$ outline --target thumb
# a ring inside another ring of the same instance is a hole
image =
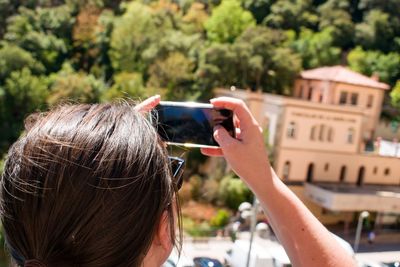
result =
[[[223,149],[229,147],[238,143],[238,140],[234,139],[227,131],[223,126],[219,125],[218,125],[214,127],[214,135],[213,133],[214,138],[220,146]]]

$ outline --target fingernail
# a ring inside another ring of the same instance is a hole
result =
[[[213,98],[208,101],[212,102],[216,100],[216,99],[217,98]]]
[[[161,95],[158,94],[154,95],[154,98],[160,98],[160,96]]]

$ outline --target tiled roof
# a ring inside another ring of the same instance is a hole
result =
[[[387,90],[390,88],[389,85],[378,81],[370,77],[361,74],[351,70],[343,66],[337,65],[339,66],[324,67],[307,70],[300,73],[300,77],[304,79],[323,80],[352,84]]]

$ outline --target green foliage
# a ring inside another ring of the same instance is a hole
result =
[[[348,55],[348,61],[350,68],[354,70],[362,73],[369,76],[373,74],[378,74],[381,81],[394,85],[398,79],[400,74],[400,54],[393,52],[387,54],[377,51],[369,51],[363,50],[360,46],[351,51]]]
[[[205,22],[205,26],[207,33],[208,39],[213,42],[223,43],[227,42],[231,43],[247,28],[256,24],[255,20],[250,12],[243,9],[240,4],[239,0],[223,0],[220,5],[213,10],[211,15],[209,19]]]
[[[209,223],[205,221],[198,223],[189,218],[184,217],[183,220],[183,227],[184,231],[188,233],[190,236],[195,237],[208,237],[213,235],[215,228],[211,227]]]
[[[346,48],[352,45],[353,38],[354,32],[354,26],[351,15],[347,10],[349,10],[350,3],[346,0],[329,0],[321,5],[318,9],[320,15],[320,19],[319,28],[322,30],[329,28],[331,30],[332,40],[332,44],[336,46],[340,46]]]
[[[173,52],[168,57],[163,60],[157,60],[154,64],[150,66],[149,71],[149,79],[148,84],[150,87],[161,88],[166,88],[167,91],[165,97],[166,99],[175,100],[184,100],[189,98],[193,93],[191,90],[188,90],[189,86],[193,81],[194,77],[193,72],[193,62],[184,55],[178,52]]]
[[[146,95],[142,77],[140,73],[129,73],[123,72],[117,74],[114,76],[115,82],[111,88],[103,92],[101,99],[103,101],[110,101],[114,99],[124,99],[122,98],[141,99]]]
[[[390,94],[391,102],[392,106],[395,107],[400,110],[400,80],[398,80],[392,90]]]
[[[11,73],[5,81],[4,85],[0,87],[0,127],[3,131],[0,131],[0,150],[4,149],[7,144],[18,138],[20,133],[23,128],[23,121],[26,115],[40,109],[45,107],[46,99],[48,95],[48,82],[47,78],[40,76],[34,76],[28,68],[24,68],[21,70],[17,70]]]
[[[250,88],[254,90],[259,89],[268,92],[282,93],[289,92],[292,83],[295,77],[301,68],[301,63],[298,56],[285,46],[286,36],[282,31],[274,30],[259,26],[257,27],[251,27],[241,34],[233,44],[213,44],[203,52],[198,74],[204,84],[204,87],[211,87],[224,86],[228,87],[232,85],[242,88]],[[284,80],[280,75],[285,76]]]
[[[1,175],[2,174],[4,169],[5,159],[6,155],[5,155],[1,157],[0,158],[0,177]],[[1,241],[0,244],[2,244]],[[1,240],[1,236],[0,238]]]
[[[289,1],[285,0],[278,0],[271,6],[271,10],[270,14],[266,17],[263,23],[269,26],[274,28],[285,29],[291,29],[299,31],[301,27],[315,27],[318,21],[318,17],[312,5],[312,1],[308,0],[293,0]]]
[[[47,99],[47,103],[51,106],[61,102],[70,101],[76,101],[86,103],[91,103],[98,102],[101,94],[102,94],[106,87],[103,81],[95,78],[93,75],[87,75],[82,72],[76,72],[66,63],[63,68],[59,73],[55,74],[51,77],[52,83],[51,81],[50,94]]]
[[[142,55],[143,55],[148,46],[156,40],[158,28],[152,17],[151,8],[138,2],[131,2],[126,7],[125,13],[120,17],[115,19],[114,28],[111,35],[109,54],[113,68],[117,71],[136,72],[143,72],[147,67]]]
[[[0,83],[6,79],[14,71],[21,70],[25,67],[30,69],[34,73],[38,74],[44,72],[44,68],[42,64],[36,60],[29,52],[15,45],[4,43],[0,50]]]
[[[230,215],[228,211],[224,209],[219,209],[214,217],[212,217],[210,221],[210,225],[214,227],[221,228],[227,225],[229,222]]]
[[[203,0],[177,1],[165,0],[143,1],[99,0],[69,0],[65,1],[43,0],[15,1],[0,0],[0,113],[1,125],[0,152],[19,136],[23,118],[29,110],[37,110],[64,100],[91,102],[125,97],[142,98],[157,92],[165,99],[176,100],[199,100],[206,101],[212,96],[214,88],[231,86],[280,94],[290,94],[293,82],[299,70],[327,65],[346,64],[346,57],[351,68],[367,75],[378,73],[382,81],[394,85],[399,78],[400,30],[399,1],[361,0],[354,1],[340,0]],[[41,104],[42,98],[30,101],[22,111],[10,95],[10,88],[20,88],[26,86],[26,80],[32,81],[35,91],[44,94],[46,87],[46,101]],[[17,73],[24,81],[15,81]],[[66,63],[70,64],[69,70],[63,69]],[[192,167],[192,173],[198,171],[198,167]],[[210,201],[215,201],[215,196],[210,196]]]
[[[186,33],[202,33],[205,31],[204,26],[205,21],[207,21],[208,17],[209,17],[206,11],[206,8],[204,4],[197,2],[193,2],[195,3],[192,3],[189,9],[185,15],[182,19],[184,23],[183,28]]]
[[[195,200],[200,200],[200,199],[202,195],[202,188],[203,182],[202,178],[198,175],[194,175],[189,178],[189,183],[191,186],[191,195],[194,201]]]
[[[306,69],[313,68],[326,65],[334,65],[340,63],[341,49],[333,45],[333,37],[332,33],[334,29],[330,27],[328,27],[323,30],[319,32],[314,32],[310,29],[302,28],[298,39],[294,41],[293,46],[294,50],[298,52],[302,57],[303,67]]]
[[[8,23],[7,32],[5,35],[5,39],[12,43],[17,45],[28,51],[46,67],[47,72],[57,71],[61,65],[63,57],[67,56],[68,48],[68,42],[67,40],[70,36],[70,32],[74,21],[71,14],[72,10],[66,5],[50,8],[38,8],[33,10],[22,7],[19,10],[19,14],[11,17]]]
[[[16,71],[12,72],[10,76],[5,81],[4,89],[6,97],[10,97],[6,101],[7,103],[14,102],[14,108],[25,113],[31,112],[38,108],[42,108],[48,94],[47,85],[46,79],[41,77],[33,76],[31,72],[28,68],[24,68],[20,71]]]
[[[365,17],[364,22],[357,25],[356,28],[356,42],[360,44],[363,48],[368,49],[378,49],[386,52],[390,50],[394,36],[394,29],[390,22],[390,14],[386,13],[379,10],[371,10]],[[399,25],[395,25],[398,27]]]
[[[242,3],[243,7],[251,12],[256,20],[257,24],[260,24],[270,12],[270,8],[274,1],[275,0],[242,0]]]
[[[233,210],[237,210],[238,206],[243,202],[251,200],[251,192],[244,183],[243,181],[230,175],[227,175],[221,180],[220,185],[220,189],[219,194],[220,200],[224,205],[224,206],[228,207]]]

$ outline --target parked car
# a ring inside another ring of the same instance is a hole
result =
[[[193,259],[195,266],[196,267],[223,267],[223,266],[219,260],[218,262],[218,260],[206,257],[196,257]]]
[[[173,250],[171,254],[167,260],[162,266],[163,267],[193,267],[195,266],[193,260],[190,259],[184,255],[181,254],[179,257],[177,250]]]

